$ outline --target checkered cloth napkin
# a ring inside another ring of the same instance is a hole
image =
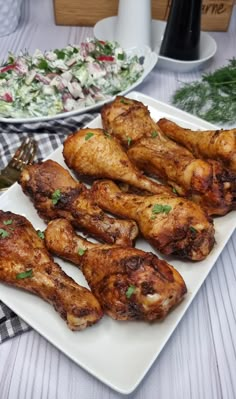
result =
[[[65,139],[67,135],[86,125],[98,115],[97,113],[87,113],[71,118],[59,119],[54,121],[24,124],[12,124],[0,123],[0,170],[4,167],[19,146],[23,138],[29,136],[34,138],[38,144],[37,160],[42,160],[55,150]],[[0,300],[0,343],[31,329],[28,325],[13,312]]]

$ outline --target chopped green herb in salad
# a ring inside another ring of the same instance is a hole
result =
[[[57,49],[43,53],[37,49],[33,55],[23,54],[16,56],[10,53],[7,63],[0,67],[0,117],[19,118],[50,116],[64,112],[77,110],[105,100],[123,91],[136,81],[143,74],[143,60],[135,56],[129,57],[116,42],[89,39],[85,42],[80,44],[80,46],[70,45],[62,49]]]

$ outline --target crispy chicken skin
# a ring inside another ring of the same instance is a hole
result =
[[[67,138],[64,143],[63,153],[65,161],[68,167],[72,169],[82,178],[106,178],[126,183],[139,189],[153,193],[171,192],[168,188],[153,181],[144,176],[131,162],[124,150],[116,138],[107,135],[105,131],[101,129],[90,129],[86,128],[78,131]]]
[[[163,118],[158,126],[152,119],[146,106],[140,102],[122,97],[118,97],[111,103],[105,105],[101,112],[103,125],[107,132],[120,140],[124,148],[126,148],[129,159],[141,170],[148,175],[158,178],[163,184],[167,184],[172,187],[179,195],[184,196],[203,206],[209,215],[223,215],[235,208],[235,179],[223,168],[221,163],[217,164],[216,160],[211,162],[207,160],[203,160],[201,156],[196,158],[199,154],[194,154],[182,145],[171,140],[172,136],[167,137],[166,130],[162,131]],[[129,146],[127,146],[127,136],[130,137],[130,141]]]
[[[71,278],[64,273],[58,264],[55,263],[45,247],[44,242],[37,234],[31,223],[25,217],[9,212],[0,211],[0,227],[2,233],[0,239],[0,281],[23,289],[31,292],[49,302],[67,323],[70,330],[82,330],[100,320],[103,314],[100,305],[94,295],[86,288],[79,285]],[[28,272],[29,277],[23,277],[25,272]]]
[[[137,141],[127,152],[128,158],[141,169],[156,177],[172,186],[177,190],[179,195],[183,195],[185,196],[192,193],[203,193],[211,186],[213,177],[212,168],[210,164],[200,159],[196,159],[188,150],[165,137],[159,128],[157,126],[155,137],[146,136]]]
[[[162,195],[137,195],[123,192],[111,181],[98,181],[93,184],[92,190],[95,201],[104,209],[116,215],[124,217],[130,217],[136,221],[143,236],[155,248],[163,254],[168,255],[172,255],[197,261],[204,259],[212,249],[214,242],[214,229],[212,221],[206,215],[200,206],[193,202],[180,197],[171,197]]]
[[[73,179],[69,172],[55,161],[47,160],[47,161],[29,166],[22,171],[19,182],[25,194],[29,196],[33,202],[40,216],[46,221],[56,218],[61,217],[69,219],[78,228],[102,241],[112,243],[117,243],[123,246],[131,246],[138,233],[138,229],[136,223],[130,220],[121,220],[109,217],[91,200],[89,191],[85,185]],[[60,190],[60,194],[57,203],[53,203],[52,198],[56,190]]]
[[[208,162],[195,158],[188,150],[165,137],[160,130],[158,136],[153,138],[147,137],[142,138],[131,147],[127,153],[132,162],[138,166],[142,170],[148,174],[157,178],[162,182],[166,183],[174,188],[178,194],[192,200],[202,206],[207,213],[212,216],[217,216],[224,215],[235,207],[234,191],[231,182],[227,181],[228,175],[223,168],[221,163],[212,160]]]
[[[181,127],[172,121],[163,118],[159,120],[158,125],[161,129],[168,137],[189,149],[194,155],[200,158],[212,159],[220,161],[224,164],[225,167],[236,173],[236,129],[226,130],[204,131],[194,131],[187,129]]]
[[[76,235],[69,221],[62,219],[57,219],[50,222],[45,232],[45,238],[48,249],[53,253],[72,262],[80,267],[92,291],[99,301],[105,313],[114,319],[121,320],[142,320],[151,321],[164,318],[170,310],[178,304],[186,292],[186,286],[178,271],[166,262],[157,258],[154,254],[145,252],[135,248],[125,248],[114,246],[93,244]]]
[[[145,135],[155,132],[157,128],[155,122],[151,119],[149,109],[140,102],[135,100],[132,100],[122,96],[117,96],[115,100],[111,103],[104,105],[101,111],[101,115],[103,127],[108,133],[116,137],[122,144],[127,150],[130,146],[130,139],[132,144]]]

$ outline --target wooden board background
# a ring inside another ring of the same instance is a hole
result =
[[[54,12],[56,25],[68,25],[91,26],[95,25],[97,21],[107,17],[117,15],[118,5],[118,0],[54,0]],[[234,0],[203,0],[202,7],[202,30],[213,31],[227,31],[232,11]],[[171,0],[152,0],[152,18],[154,19],[167,20]]]

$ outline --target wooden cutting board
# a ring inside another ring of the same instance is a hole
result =
[[[93,26],[97,23],[96,22],[104,18],[117,15],[118,6],[119,0],[54,0],[54,12],[56,25]],[[234,0],[203,0],[202,7],[202,30],[213,31],[227,31],[232,11]],[[167,20],[171,0],[152,0],[152,19]]]

